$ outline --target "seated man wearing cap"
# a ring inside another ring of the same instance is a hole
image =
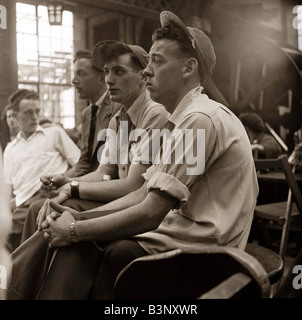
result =
[[[215,64],[215,55],[211,42],[202,31],[185,26],[179,18],[172,13],[164,11],[160,16],[162,27],[154,32],[149,63],[144,72],[147,79],[147,87],[153,100],[162,103],[171,114],[165,126],[166,132],[157,162],[143,175],[145,182],[142,187],[126,196],[101,207],[97,211],[113,210],[114,212],[98,218],[77,221],[66,208],[57,208],[62,214],[54,212],[48,217],[43,226],[51,238],[53,247],[60,247],[56,256],[45,277],[36,299],[110,299],[114,297],[114,283],[117,275],[126,265],[138,257],[176,249],[198,249],[204,244],[231,246],[244,249],[248,238],[258,191],[257,179],[251,150],[246,132],[240,120],[226,107],[210,99],[202,93],[201,83],[210,75]],[[92,250],[92,240],[104,249],[101,255],[96,247]],[[68,261],[72,268],[65,268]],[[204,161],[198,165],[199,158]]]
[[[168,113],[162,105],[152,101],[146,88],[146,83],[142,70],[147,66],[148,60],[147,52],[141,47],[114,41],[104,41],[96,45],[93,51],[93,63],[104,72],[109,94],[112,101],[122,104],[122,108],[116,113],[110,121],[107,132],[107,137],[104,147],[99,150],[100,164],[96,171],[83,176],[76,178],[77,185],[68,182],[59,188],[60,193],[51,202],[62,203],[71,208],[75,208],[79,211],[91,209],[110,201],[121,197],[141,187],[144,181],[142,175],[152,164],[157,152],[153,150],[151,141],[154,136],[154,129],[160,130],[167,119]],[[42,247],[38,249],[46,251],[49,243],[44,239],[43,232],[35,232],[37,224],[33,224],[32,235],[13,255],[15,261],[20,259],[24,268],[25,260],[33,266],[30,251],[37,256],[37,250],[33,250],[42,240]],[[47,200],[40,212],[38,219],[38,225],[39,231],[43,231],[41,225],[47,215],[52,210]],[[91,217],[90,212],[85,215],[80,215],[80,219]],[[18,274],[18,266],[14,265],[13,275]],[[31,217],[37,217],[38,212],[31,212]],[[102,130],[99,134],[99,139],[104,139]],[[110,176],[111,180],[105,181],[104,176]],[[145,134],[144,138],[141,133]]]
[[[167,112],[163,106],[151,100],[146,87],[146,82],[142,73],[147,64],[148,53],[141,47],[114,41],[103,41],[96,45],[93,51],[93,62],[99,69],[104,70],[106,83],[111,100],[121,104],[122,108],[110,119],[108,130],[99,131],[98,140],[105,139],[105,132],[107,131],[107,140],[103,148],[98,149],[100,164],[97,170],[83,176],[71,179],[65,178],[65,184],[59,188],[59,194],[51,201],[61,203],[78,211],[82,211],[97,207],[105,203],[121,197],[139,188],[144,182],[142,175],[153,162],[155,151],[150,149],[153,129],[161,129],[168,116]],[[51,209],[47,200],[38,215],[38,229],[41,230],[41,224]],[[148,139],[144,139],[146,146],[142,146],[139,134],[135,137],[132,133],[142,131],[148,135]],[[30,216],[32,220],[37,218],[39,207],[35,207],[36,212],[31,212]],[[36,230],[36,226],[32,223],[32,235]],[[46,184],[43,189],[49,189]],[[147,151],[140,153],[140,149]],[[106,181],[107,176],[110,181]]]

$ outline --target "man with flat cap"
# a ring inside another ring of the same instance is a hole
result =
[[[89,105],[82,110],[81,119],[82,130],[81,141],[81,154],[79,159],[73,167],[64,174],[55,176],[51,175],[43,176],[40,179],[42,183],[42,189],[46,189],[46,196],[49,196],[57,193],[57,188],[66,183],[76,183],[77,179],[82,176],[95,171],[99,165],[98,152],[105,142],[97,139],[98,133],[103,130],[108,128],[109,122],[114,115],[122,106],[118,103],[111,101],[105,81],[104,72],[93,63],[92,58],[92,51],[87,49],[76,50],[74,61],[74,75],[72,83],[77,91],[80,99],[89,101]],[[37,225],[36,221],[38,213],[47,198],[45,196],[43,199],[35,202],[29,207],[22,233],[21,243],[30,237],[37,229]],[[76,208],[80,211],[80,206]]]
[[[59,189],[59,194],[51,201],[61,203],[78,211],[85,211],[100,206],[105,203],[116,199],[140,187],[143,183],[142,175],[152,163],[152,152],[145,152],[146,156],[142,155],[138,156],[138,149],[142,148],[135,142],[139,137],[129,140],[130,133],[134,130],[144,130],[150,137],[147,143],[152,140],[152,129],[156,128],[161,129],[167,118],[168,114],[163,106],[152,101],[146,88],[146,83],[142,73],[147,64],[148,55],[142,47],[134,45],[129,45],[116,41],[102,41],[95,46],[92,59],[94,64],[99,70],[103,70],[106,60],[114,66],[112,72],[107,66],[104,75],[110,98],[115,104],[119,104],[123,106],[112,118],[108,126],[108,130],[100,130],[97,138],[100,142],[106,138],[104,132],[107,132],[107,143],[97,151],[100,163],[97,170],[76,178],[65,178],[63,185]],[[43,206],[38,204],[30,208],[30,212],[23,235],[23,242],[37,230],[41,230],[41,225],[46,215],[50,213],[49,200]],[[127,124],[123,126],[124,130],[120,130],[120,123]],[[117,68],[124,72],[115,73]],[[48,189],[47,182],[42,188]],[[131,159],[129,159],[129,151],[131,151]],[[110,177],[110,181],[106,181],[106,177]],[[122,132],[124,136],[119,137]]]
[[[142,175],[153,163],[156,153],[151,142],[154,135],[154,129],[160,130],[167,119],[168,113],[162,105],[152,101],[146,88],[146,82],[142,71],[148,64],[148,54],[141,46],[131,45],[116,41],[104,41],[97,44],[93,51],[93,63],[100,69],[104,70],[105,79],[111,100],[122,105],[121,109],[114,115],[109,124],[107,132],[107,137],[104,147],[99,150],[100,164],[96,171],[77,178],[77,189],[72,189],[68,182],[57,190],[61,193],[51,200],[56,203],[64,202],[64,206],[82,211],[100,206],[105,203],[121,197],[141,187],[144,181]],[[39,231],[32,230],[33,235],[13,254],[14,265],[12,275],[13,280],[21,275],[19,265],[16,261],[23,261],[21,268],[25,268],[26,262],[33,267],[35,266],[29,253],[35,247],[35,256],[38,252],[47,253],[48,241],[44,239],[41,224],[52,209],[47,201],[39,213],[38,224]],[[78,219],[87,219],[95,216],[98,212],[78,214]],[[99,132],[99,139],[104,138],[104,132]],[[25,288],[32,293],[34,286]],[[111,177],[109,181],[103,178],[107,176]],[[37,275],[32,272],[33,277]]]
[[[60,218],[54,219],[57,213],[52,213],[45,224],[47,233],[49,233],[54,247],[59,247],[61,252],[65,251],[74,266],[82,259],[86,259],[87,264],[99,261],[92,273],[80,273],[84,266],[70,270],[68,276],[54,288],[54,279],[64,265],[57,260],[49,269],[38,298],[43,299],[54,298],[54,292],[67,299],[114,299],[114,283],[118,274],[125,266],[138,257],[178,249],[199,249],[203,244],[235,247],[244,249],[248,238],[258,191],[257,179],[248,138],[244,128],[239,119],[226,107],[210,99],[202,93],[201,85],[211,74],[216,58],[210,39],[200,30],[188,27],[173,13],[166,11],[160,14],[161,27],[153,33],[153,44],[149,53],[149,64],[143,72],[147,79],[147,88],[153,100],[163,104],[171,114],[165,126],[166,137],[163,141],[158,160],[143,176],[145,181],[142,187],[126,196],[104,206],[99,210],[111,210],[115,212],[102,217],[80,221],[76,221],[71,213],[62,208],[56,207],[57,211],[64,211]],[[86,255],[90,241],[94,241],[103,248],[103,254],[98,261],[97,252]],[[191,153],[192,149],[203,161],[200,165]],[[68,233],[71,224],[73,233]]]

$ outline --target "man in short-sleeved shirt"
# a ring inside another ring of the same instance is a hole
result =
[[[225,107],[215,102],[202,93],[202,87],[192,90],[184,97],[171,116],[166,126],[175,130],[180,130],[183,134],[182,138],[190,137],[189,130],[194,130],[195,135],[192,141],[192,146],[197,146],[197,156],[200,160],[189,164],[186,159],[193,158],[193,154],[185,154],[182,163],[161,163],[150,168],[144,176],[147,182],[147,190],[160,190],[179,200],[178,208],[174,208],[170,211],[156,230],[135,237],[144,249],[150,253],[155,253],[180,248],[185,249],[189,247],[198,249],[201,243],[211,243],[245,248],[252,219],[252,209],[255,205],[255,197],[258,189],[250,149],[244,129],[241,123],[233,113]],[[172,159],[183,140],[172,136],[172,140],[176,142],[172,150]],[[195,131],[202,127],[205,131],[204,141],[200,130],[199,138]],[[252,183],[242,183],[248,180]],[[188,175],[189,169],[193,173]],[[161,158],[165,159],[165,153]],[[250,192],[254,195],[249,197]]]
[[[89,210],[120,197],[140,187],[144,181],[142,175],[153,162],[153,156],[157,152],[153,150],[145,150],[152,139],[152,128],[161,129],[169,114],[162,105],[154,102],[150,98],[142,72],[148,61],[148,56],[144,49],[138,46],[127,45],[120,42],[103,41],[94,50],[94,59],[100,70],[105,70],[105,78],[108,84],[108,93],[113,101],[122,104],[122,109],[111,119],[108,130],[104,128],[98,132],[97,140],[100,144],[104,143],[106,131],[108,136],[105,143],[96,152],[100,162],[99,167],[95,171],[77,178],[64,178],[64,185],[59,188],[60,193],[51,200],[80,211]],[[44,219],[46,214],[51,210],[47,201],[42,204],[40,200],[30,207],[29,212],[22,235],[22,242],[28,239],[37,229],[37,216],[38,218],[38,229],[42,230],[40,226]],[[78,184],[78,195],[73,194],[70,184],[74,179]],[[111,181],[103,181],[104,176],[111,177]],[[112,158],[115,152],[118,158]],[[120,68],[123,72],[116,73]],[[111,159],[107,159],[108,152]],[[145,140],[148,145],[144,147]],[[100,60],[100,56],[105,58]],[[105,60],[107,62],[104,69]],[[120,141],[120,132],[122,136]]]
[[[201,93],[200,83],[204,82],[211,73],[216,61],[214,52],[211,42],[201,30],[186,27],[179,18],[172,13],[165,11],[160,15],[162,27],[153,34],[154,41],[149,53],[149,63],[144,72],[152,100],[162,103],[171,115],[165,127],[161,151],[154,165],[144,174],[145,182],[141,188],[124,197],[105,205],[99,211],[113,210],[110,213],[98,218],[76,221],[68,210],[63,212],[64,208],[57,208],[62,214],[58,219],[55,213],[51,214],[43,226],[51,239],[53,247],[63,247],[63,253],[50,268],[49,272],[39,291],[38,299],[50,299],[54,297],[73,299],[112,299],[114,295],[114,283],[119,272],[134,259],[145,255],[177,248],[194,248],[210,243],[214,245],[229,245],[241,248],[245,247],[258,192],[256,173],[247,135],[238,118],[227,108],[211,100]],[[91,260],[90,269],[83,277],[80,256]],[[97,249],[93,249],[91,241],[96,241],[104,249],[99,258]],[[65,270],[61,266],[71,259],[76,267]],[[53,281],[60,279],[60,286]],[[87,288],[80,292],[75,288]],[[77,283],[71,280],[81,278]]]

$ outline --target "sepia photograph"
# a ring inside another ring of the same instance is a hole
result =
[[[250,299],[273,308],[302,299],[302,0],[0,0],[0,302],[56,300],[98,301],[100,317],[143,318],[158,316],[200,317],[204,306],[211,310],[222,301],[241,303]]]

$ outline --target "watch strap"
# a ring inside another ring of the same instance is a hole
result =
[[[79,186],[78,182],[77,185],[73,185],[72,183],[70,184],[71,190],[71,197],[73,198],[77,198],[81,197],[79,195]]]

